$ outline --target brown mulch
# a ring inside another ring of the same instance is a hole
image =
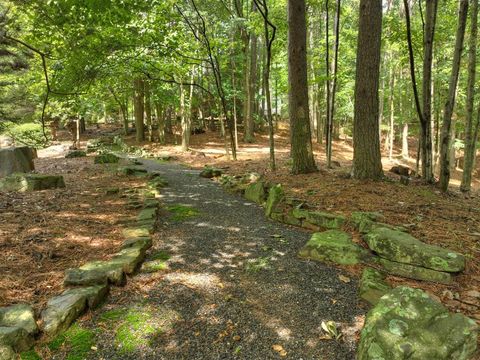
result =
[[[0,251],[2,259],[0,266],[0,306],[26,302],[31,304],[37,309],[41,308],[48,298],[61,292],[65,269],[79,266],[88,261],[107,258],[115,252],[121,243],[122,220],[135,216],[135,212],[125,208],[127,200],[117,195],[106,195],[106,189],[113,188],[126,189],[142,185],[141,180],[118,176],[114,173],[118,165],[93,165],[93,157],[75,159],[53,158],[40,158],[35,161],[37,173],[60,174],[64,176],[67,188],[26,193],[0,193]]]

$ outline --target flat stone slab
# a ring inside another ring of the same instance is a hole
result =
[[[67,293],[50,299],[47,303],[47,307],[41,312],[42,330],[48,338],[51,338],[67,329],[75,319],[76,319],[82,314],[86,307],[87,303],[86,296],[78,293]]]
[[[303,223],[307,222],[312,225],[317,226],[324,229],[340,229],[343,225],[345,221],[345,217],[340,215],[317,211],[312,211],[301,209],[295,208],[292,212],[293,217],[303,220]]]
[[[351,217],[351,221],[355,227],[360,233],[365,234],[377,228],[388,228],[394,230],[403,231],[407,230],[402,226],[394,226],[380,222],[385,220],[385,217],[381,214],[377,212],[352,212]]]
[[[14,191],[18,192],[37,191],[51,189],[61,188],[65,188],[65,184],[63,176],[57,175],[29,174],[19,174],[13,174],[0,180],[0,191]]]
[[[385,275],[379,271],[372,268],[366,267],[363,271],[361,279],[359,285],[359,293],[360,297],[368,302],[373,305],[376,305],[382,296],[386,293],[392,289],[385,281]]]
[[[399,276],[412,279],[425,281],[434,282],[445,284],[451,284],[452,280],[451,274],[446,272],[442,272],[425,268],[408,264],[401,263],[390,261],[386,259],[380,258],[376,258],[377,263],[381,265],[385,270],[387,272],[393,275]]]
[[[150,236],[150,229],[146,227],[142,226],[138,226],[140,227],[135,227],[124,229],[122,233],[125,238],[143,237],[147,237]]]
[[[304,247],[300,250],[299,255],[300,257],[324,262],[331,262],[343,265],[352,265],[368,261],[371,256],[368,251],[352,241],[351,235],[345,232],[337,230],[331,230],[314,234]]]
[[[35,335],[38,331],[38,327],[35,318],[33,309],[30,305],[24,304],[19,304],[1,308],[0,309],[0,326],[5,327],[19,327],[24,329],[31,335]]]
[[[122,247],[122,249],[137,247],[141,249],[144,252],[152,247],[153,243],[151,237],[141,237],[137,238],[133,238],[127,239],[123,242]]]
[[[138,215],[137,216],[137,220],[139,221],[152,220],[156,219],[158,211],[158,209],[154,207],[148,207],[143,209],[142,209]]]
[[[144,176],[147,174],[147,170],[143,168],[136,166],[125,166],[127,167],[122,167],[118,169],[118,173],[123,175],[130,176]]]
[[[125,248],[115,255],[113,259],[109,261],[109,263],[121,266],[123,270],[126,274],[131,274],[135,272],[139,265],[145,258],[145,251],[140,247],[128,247],[130,248]]]
[[[465,360],[472,359],[477,347],[478,325],[472,320],[458,313],[451,313],[441,304],[433,300],[422,290],[405,287],[397,287],[383,296],[375,307],[368,313],[361,336],[356,359],[361,360],[397,359],[422,360],[432,359],[439,360]]]
[[[85,264],[79,268],[73,269],[69,269],[65,272],[64,285],[82,286],[89,285],[103,285],[110,283],[117,285],[124,285],[126,279],[122,265],[120,264],[109,261],[94,261]]]
[[[88,306],[91,310],[96,307],[105,299],[108,294],[109,289],[107,285],[97,285],[93,286],[87,287],[82,287],[69,289],[63,292],[62,295],[78,295],[83,296],[86,300]]]
[[[418,240],[409,234],[399,231],[386,228],[376,228],[365,235],[364,239],[372,251],[373,251],[383,258],[400,263],[410,264],[434,270],[448,272],[459,272],[465,269],[465,259],[463,255],[444,249],[440,247],[426,244]]]

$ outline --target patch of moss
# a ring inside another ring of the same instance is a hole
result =
[[[121,308],[119,309],[115,309],[105,312],[100,316],[99,320],[102,322],[119,320],[123,318],[128,310]]]
[[[245,268],[246,271],[251,273],[255,273],[262,270],[266,270],[271,268],[270,261],[270,257],[261,257],[254,259],[250,260],[246,263]]]
[[[196,209],[190,206],[183,205],[179,204],[175,204],[177,205],[172,205],[168,207],[166,209],[172,213],[172,215],[171,219],[175,221],[182,221],[189,218],[197,216],[201,213]]]
[[[164,251],[160,251],[153,254],[148,261],[144,262],[142,266],[142,271],[149,273],[166,270],[168,269],[168,265],[167,261],[170,259],[170,255]]]
[[[92,330],[84,328],[77,324],[73,324],[67,331],[56,338],[47,345],[51,351],[57,351],[64,346],[66,349],[66,360],[82,360],[88,358],[88,354],[90,353],[91,349],[94,344],[95,333]]]
[[[42,360],[42,358],[37,354],[35,350],[29,350],[31,351],[24,352],[20,354],[20,359],[23,360]]]

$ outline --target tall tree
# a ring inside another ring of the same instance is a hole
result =
[[[466,108],[467,112],[466,117],[465,140],[464,161],[464,165],[461,185],[459,189],[463,192],[469,192],[471,188],[472,173],[475,156],[476,146],[476,141],[478,136],[479,126],[479,121],[478,116],[475,125],[474,122],[474,107],[475,93],[476,71],[478,24],[478,0],[471,0],[470,21],[469,49],[468,66],[467,100]],[[479,109],[479,116],[480,114],[480,107]]]
[[[440,169],[440,189],[445,192],[448,190],[450,175],[450,167],[451,163],[450,158],[450,151],[453,144],[451,141],[452,116],[455,103],[458,79],[460,68],[461,58],[463,47],[465,30],[467,21],[468,11],[468,0],[460,0],[458,18],[458,23],[452,70],[449,85],[448,97],[444,109],[444,115],[441,134]]]
[[[382,23],[382,0],[360,0],[359,27],[357,47],[357,58],[355,88],[354,119],[354,130],[353,134],[354,150],[354,155],[352,173],[353,177],[360,179],[380,179],[383,175],[381,159],[379,133],[378,126],[379,100],[378,96]]]
[[[145,140],[144,125],[144,82],[142,78],[139,77],[134,80],[134,105],[136,136],[136,141],[141,142]]]
[[[313,154],[309,116],[307,72],[306,41],[306,13],[305,0],[288,0],[288,66],[289,100],[290,134],[291,142],[292,174],[310,173],[317,170],[314,159]]]

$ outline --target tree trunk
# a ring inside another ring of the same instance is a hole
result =
[[[244,141],[248,143],[252,143],[255,139],[254,134],[254,118],[255,96],[256,92],[257,72],[257,36],[252,32],[250,35],[250,42],[249,61],[248,66],[249,68],[247,80],[248,91],[246,100],[247,104],[246,108],[247,112],[245,115],[244,134]],[[252,3],[253,9],[255,9],[255,7]]]
[[[465,139],[464,162],[462,180],[460,190],[467,193],[471,191],[471,186],[473,167],[476,149],[476,144],[477,136],[474,131],[476,126],[474,124],[474,113],[475,86],[476,76],[476,55],[477,45],[478,23],[478,0],[471,0],[470,27],[469,47],[468,70],[467,97],[467,102],[466,106],[467,112],[466,116]]]
[[[389,160],[392,160],[393,155],[394,135],[394,96],[395,76],[395,72],[393,68],[392,69],[391,73],[390,88],[390,119],[389,126],[388,147],[388,152]]]
[[[316,171],[316,167],[313,155],[309,117],[308,94],[307,69],[306,48],[306,17],[305,0],[288,0],[288,70],[289,92],[289,107],[291,146],[292,168],[292,174],[308,173]]]
[[[157,101],[155,104],[156,112],[157,128],[158,136],[158,140],[159,144],[164,145],[165,143],[165,123],[164,116],[160,102]]]
[[[141,142],[145,140],[144,129],[144,82],[141,78],[137,78],[134,82],[135,93],[134,96],[135,119],[136,133],[136,141]]]
[[[444,110],[444,115],[441,134],[440,169],[440,189],[445,192],[448,190],[450,175],[450,159],[449,152],[451,145],[451,128],[452,116],[455,103],[456,90],[457,86],[462,52],[468,12],[468,0],[460,0],[460,5],[459,10],[454,57],[452,67],[452,71],[449,84],[449,91],[447,101]]]
[[[152,142],[153,140],[152,116],[151,99],[150,85],[149,81],[145,81],[145,110],[146,122],[148,138],[148,142]]]
[[[360,0],[359,28],[357,50],[354,114],[354,131],[353,135],[354,147],[354,154],[352,174],[356,179],[380,179],[383,175],[381,159],[378,124],[379,104],[379,78],[382,20],[382,0]]]
[[[408,136],[409,127],[408,123],[404,123],[403,125],[402,136],[402,158],[405,159],[409,159],[409,155]]]

